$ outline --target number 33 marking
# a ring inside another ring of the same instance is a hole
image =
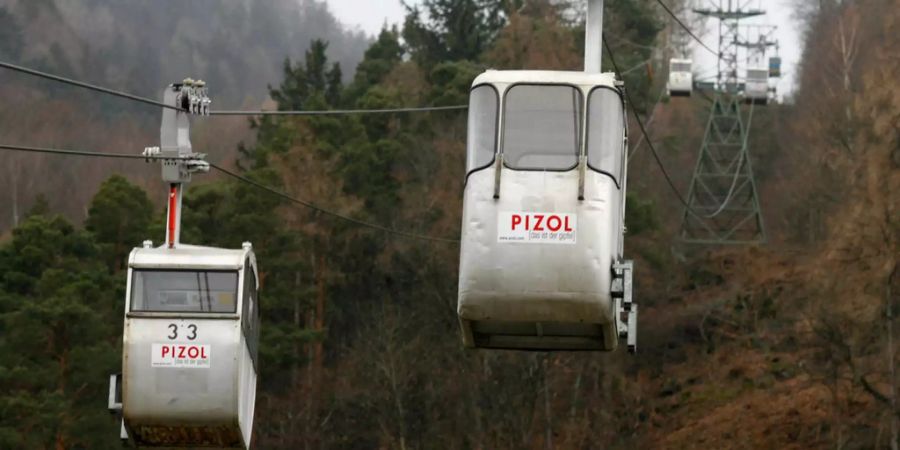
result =
[[[171,340],[174,340],[178,338],[178,326],[174,323],[167,326],[171,330],[171,334],[167,338]],[[192,332],[187,338],[189,340],[195,340],[197,336],[197,326],[194,324],[190,324],[186,327]]]

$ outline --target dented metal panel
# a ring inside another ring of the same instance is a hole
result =
[[[130,257],[123,342],[122,411],[125,426],[132,441],[140,446],[193,448],[198,447],[249,448],[256,396],[256,370],[242,329],[245,273],[241,268],[249,260],[252,272],[256,273],[255,258],[248,245],[242,250],[227,250],[199,247],[184,246],[174,249],[135,249]],[[193,312],[130,312],[134,268],[153,268],[193,270],[200,269],[234,270],[238,274],[237,305],[233,314]]]
[[[200,441],[179,441],[181,445],[201,445],[214,436],[227,436],[223,428],[240,435],[238,424],[238,355],[244,350],[238,346],[241,342],[240,321],[221,319],[204,320],[171,318],[127,318],[125,326],[125,338],[123,360],[123,415],[127,427],[134,429],[149,425],[148,432],[153,436],[168,435],[170,440],[177,436],[187,437],[196,436]],[[178,367],[154,366],[154,344],[177,346],[204,346],[209,349],[208,367]]]
[[[506,166],[503,155],[505,100],[511,86],[519,84],[555,84],[579,87],[586,102],[592,89],[599,86],[616,89],[612,74],[546,71],[487,71],[475,79],[474,85],[491,84],[500,92],[500,121],[495,169],[476,170],[467,174],[463,205],[458,308],[464,344],[470,347],[516,348],[525,349],[614,350],[617,344],[615,304],[611,297],[612,263],[621,257],[624,203],[624,170],[620,189],[612,175],[577,166],[569,170],[514,170]],[[624,114],[617,104],[617,111],[603,109],[581,119],[575,114],[573,120],[603,120],[603,114]],[[624,153],[624,131],[621,145],[597,151]],[[588,137],[582,122],[581,155]]]
[[[539,172],[504,169],[502,175],[502,195],[496,200],[492,196],[493,171],[482,171],[471,174],[465,191],[461,251],[458,314],[463,321],[540,322],[564,323],[611,324],[613,320],[612,303],[610,299],[610,267],[617,251],[621,208],[619,191],[609,176],[590,171],[586,174],[585,201],[578,201],[578,174],[576,170],[565,172]],[[511,211],[549,211],[577,216],[576,244],[570,245],[502,243],[497,240],[498,219]],[[604,339],[615,340],[610,331],[604,334]],[[598,343],[597,347],[607,347],[611,344]],[[466,345],[475,345],[474,341],[467,341]]]

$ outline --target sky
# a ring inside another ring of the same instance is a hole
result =
[[[792,4],[798,0],[738,0],[749,9],[761,9],[766,11],[766,15],[747,19],[740,22],[744,24],[773,25],[777,27],[773,37],[779,42],[778,54],[782,59],[782,78],[775,83],[779,97],[793,92],[797,67],[802,51],[802,44],[799,32],[799,25],[794,19],[793,8]],[[697,44],[693,44],[695,67],[694,73],[715,73],[716,67],[716,58]],[[709,19],[705,32],[701,37],[706,44],[715,50],[718,44],[718,25],[716,20]],[[709,8],[712,3],[719,4],[710,0],[695,0],[696,3]],[[774,50],[770,50],[767,56],[774,56]]]
[[[350,27],[357,27],[372,36],[379,32],[383,24],[402,24],[405,12],[400,0],[325,0],[333,14],[343,23]],[[409,5],[418,4],[418,0],[406,0]]]
[[[747,20],[746,23],[773,25],[778,27],[774,37],[779,41],[779,54],[782,58],[782,68],[783,76],[776,84],[779,96],[793,91],[796,68],[802,49],[797,25],[793,20],[793,7],[790,5],[798,0],[737,0],[751,7],[767,10],[767,15]],[[375,35],[384,24],[400,24],[404,16],[404,9],[399,0],[325,0],[331,10],[340,21],[351,28],[357,28],[371,35]],[[694,48],[695,72],[709,73],[715,71],[716,63],[714,57],[695,44]],[[713,20],[709,20],[702,38],[714,50],[718,42],[717,26]],[[693,0],[699,5],[708,6],[714,0]],[[417,4],[419,0],[406,0],[410,4]]]

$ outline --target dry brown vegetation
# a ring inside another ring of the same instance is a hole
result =
[[[663,366],[658,391],[671,398],[672,413],[654,423],[648,442],[658,448],[888,448],[897,446],[897,317],[900,204],[900,85],[900,43],[895,29],[900,22],[900,2],[854,1],[840,5],[823,2],[808,13],[807,45],[795,104],[770,113],[784,121],[774,129],[782,142],[771,160],[753,164],[763,168],[762,199],[773,243],[768,249],[729,250],[713,253],[695,263],[694,274],[711,283],[672,301],[658,304],[643,316],[643,323],[667,324],[663,335],[696,328],[696,344],[682,349],[684,361]],[[772,150],[759,148],[758,140],[754,151],[756,159]]]

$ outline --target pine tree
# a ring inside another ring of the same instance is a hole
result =
[[[122,270],[125,266],[125,260],[130,251],[148,237],[148,231],[154,215],[154,208],[145,191],[139,187],[132,184],[120,175],[114,175],[103,183],[91,203],[85,224],[87,230],[94,234],[97,243],[102,249],[105,261],[111,270]]]
[[[466,60],[477,61],[488,48],[505,23],[504,0],[425,0],[421,6],[407,7],[407,14],[404,25],[403,37],[414,59],[424,67],[440,62]]]
[[[121,337],[121,301],[123,290],[122,281],[113,277],[103,263],[100,249],[95,245],[90,234],[76,229],[62,218],[33,215],[14,230],[12,240],[0,247],[0,364],[0,436],[1,448],[113,448],[116,443],[117,425],[106,412],[105,397],[108,375],[120,369],[118,348]]]

